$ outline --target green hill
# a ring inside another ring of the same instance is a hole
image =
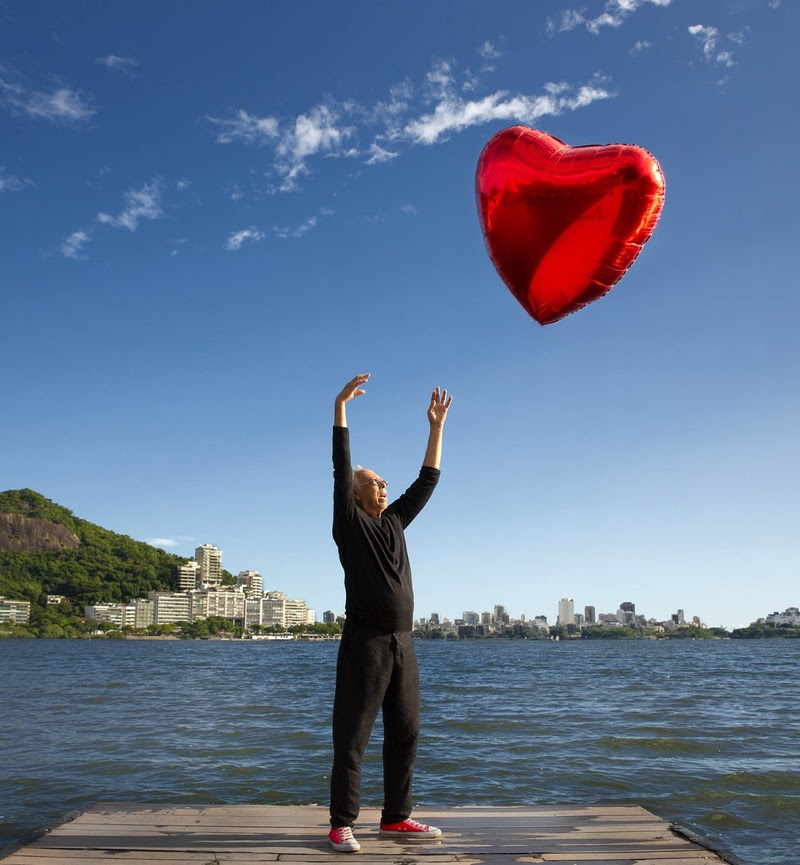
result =
[[[150,545],[116,533],[74,516],[72,512],[34,491],[25,489],[0,492],[0,597],[31,601],[31,621],[35,622],[43,614],[48,593],[66,596],[71,613],[83,615],[83,605],[126,602],[154,590],[170,590],[176,588],[177,566],[186,559],[165,552]]]

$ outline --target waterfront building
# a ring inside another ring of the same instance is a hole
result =
[[[323,614],[323,624],[332,624],[336,622],[336,617],[334,611],[326,610]]]
[[[30,617],[30,602],[21,600],[16,600],[0,597],[0,624],[8,623],[11,624],[28,624]]]
[[[153,591],[148,593],[148,599],[154,602],[154,624],[172,624],[191,621],[191,608],[190,593],[166,592]]]
[[[549,625],[546,616],[542,615],[534,616],[533,623],[533,628],[538,631],[545,633],[549,633]]]
[[[203,610],[203,615],[198,614],[193,607],[192,614],[192,622],[198,618],[217,617],[233,620],[245,621],[245,603],[246,597],[244,591],[238,586],[236,590],[230,590],[214,588],[205,589],[192,594],[197,598],[198,608]]]
[[[222,576],[222,552],[217,548],[209,544],[204,544],[196,548],[195,553],[195,559],[198,564],[200,573],[199,585],[217,586],[221,584]]]
[[[199,587],[200,572],[198,562],[194,560],[190,560],[184,564],[178,566],[178,589],[182,592],[192,591]]]
[[[286,627],[286,604],[289,596],[285,593],[276,591],[267,591],[260,600],[258,615],[258,622],[253,622],[264,627]]]
[[[478,613],[473,611],[464,611],[462,615],[462,620],[465,625],[476,625],[480,623],[480,617]]]
[[[503,605],[495,605],[494,609],[493,618],[494,622],[500,624],[508,624],[510,617]]]
[[[559,603],[557,624],[564,626],[575,625],[574,608],[574,601],[570,598],[562,598]]]
[[[145,629],[150,625],[155,624],[155,601],[148,599],[139,598],[133,602],[134,608],[134,617],[133,624],[136,629]]]
[[[129,623],[128,618],[128,606],[124,604],[99,604],[84,607],[84,617],[88,620],[100,622],[109,622],[119,627],[134,623],[132,618]]]
[[[584,613],[584,617],[586,625],[594,625],[596,622],[596,611],[594,606],[585,606]]]
[[[285,603],[285,618],[284,627],[288,628],[296,626],[305,626],[308,622],[308,608],[306,602],[301,600],[287,600]]]
[[[57,605],[66,601],[66,597],[62,595],[47,595],[46,605]]]
[[[800,626],[800,610],[796,607],[788,607],[783,613],[773,612],[766,617],[766,623],[778,626],[783,625]]]
[[[493,621],[492,617],[492,613],[485,611],[481,615],[480,624],[488,628],[492,625]]]
[[[237,578],[237,585],[242,586],[248,598],[259,598],[263,594],[262,587],[262,579],[259,572],[251,570],[243,570],[238,573]]]

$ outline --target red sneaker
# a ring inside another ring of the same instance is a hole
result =
[[[351,829],[348,825],[343,827],[332,828],[328,834],[328,838],[333,848],[338,851],[345,852],[355,852],[360,850],[360,845],[354,837]]]
[[[435,827],[420,823],[410,818],[397,823],[391,824],[380,824],[379,831],[379,836],[394,838],[403,837],[421,839],[428,839],[440,837],[442,833],[440,829]]]

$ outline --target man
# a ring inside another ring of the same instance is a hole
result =
[[[345,405],[362,394],[370,373],[356,375],[336,397],[333,436],[334,490],[333,535],[344,571],[346,598],[346,620],[339,649],[333,717],[334,760],[331,777],[330,842],[334,849],[350,853],[361,849],[351,830],[360,809],[361,762],[378,710],[382,709],[384,728],[383,758],[384,801],[379,832],[383,837],[436,838],[442,831],[410,819],[412,804],[412,776],[419,731],[419,676],[413,641],[413,585],[403,531],[427,503],[439,479],[443,427],[452,398],[437,387],[432,394],[427,413],[430,429],[425,457],[418,478],[399,498],[387,504],[387,483],[370,469],[352,470]]]

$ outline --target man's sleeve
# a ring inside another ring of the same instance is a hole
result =
[[[333,426],[334,505],[333,533],[336,540],[337,533],[353,518],[356,506],[353,497],[353,488],[349,438],[349,428]]]
[[[406,491],[395,501],[391,504],[387,510],[398,515],[405,529],[419,513],[431,497],[440,477],[440,470],[431,467],[423,466],[418,477]]]

